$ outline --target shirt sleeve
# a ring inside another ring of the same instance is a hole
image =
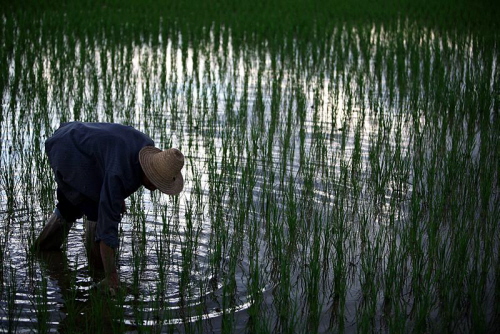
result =
[[[125,197],[125,188],[122,180],[118,175],[108,172],[104,177],[100,194],[100,199],[98,209],[97,236],[97,240],[103,241],[107,245],[112,248],[117,248],[119,244],[118,233],[118,229],[121,218],[122,204]]]

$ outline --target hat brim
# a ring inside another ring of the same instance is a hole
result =
[[[184,185],[184,181],[181,172],[178,173],[173,181],[163,179],[158,172],[154,169],[153,164],[153,157],[159,153],[163,151],[153,146],[145,146],[139,153],[139,161],[144,172],[147,178],[152,182],[155,187],[163,193],[170,195],[178,195],[182,190]]]

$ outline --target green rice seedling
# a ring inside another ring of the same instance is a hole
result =
[[[358,327],[361,332],[367,332],[375,327],[375,318],[377,306],[377,297],[379,293],[378,271],[380,258],[379,254],[382,246],[383,238],[382,232],[375,235],[373,240],[366,243],[364,247],[361,248],[361,269],[360,280],[362,297],[359,307],[357,316],[361,317],[357,321]]]
[[[18,325],[18,320],[21,314],[22,310],[17,307],[16,302],[16,298],[18,291],[19,287],[19,283],[17,280],[17,270],[10,260],[8,271],[8,279],[3,290],[3,299],[5,303],[5,313],[6,319],[5,330],[10,333],[16,332]]]
[[[348,261],[348,256],[347,251],[345,248],[345,241],[349,235],[349,229],[346,223],[347,217],[346,210],[342,204],[335,204],[334,209],[330,211],[329,220],[333,223],[329,226],[333,240],[332,254],[333,268],[333,282],[330,295],[330,299],[332,304],[332,320],[336,323],[339,331],[343,331],[345,327],[345,318],[344,314],[347,289]]]
[[[399,330],[404,331],[406,319],[405,314],[400,299],[403,294],[403,290],[405,286],[406,274],[404,270],[403,264],[406,260],[406,254],[398,250],[396,246],[396,239],[398,235],[397,231],[394,227],[389,236],[388,235],[389,243],[388,256],[386,262],[386,267],[383,273],[383,316],[387,322],[387,328],[390,330]]]
[[[5,277],[4,279],[4,275],[5,269],[4,268],[3,261],[2,264],[0,266],[0,280],[1,286],[0,291],[0,295],[3,295],[3,292],[4,288],[3,288]],[[5,258],[4,251],[5,253],[4,246],[0,244],[0,260],[3,260],[4,256]]]
[[[107,331],[111,328],[110,310],[108,302],[108,297],[101,295],[95,291],[89,295],[89,306],[85,307],[84,319],[81,329],[87,332],[91,331],[98,333],[103,333]]]
[[[59,324],[59,328],[65,331],[70,332],[74,332],[78,331],[82,321],[81,318],[85,312],[84,307],[81,303],[77,301],[78,295],[77,285],[76,278],[76,272],[70,280],[71,286],[68,287],[68,290],[64,291],[64,298],[65,304],[64,304],[66,317],[63,322]]]
[[[230,256],[230,260],[225,271],[224,276],[222,294],[222,326],[221,331],[224,333],[231,333],[234,331],[235,321],[234,317],[236,298],[236,283],[235,278],[236,268],[236,264],[238,257],[234,255],[234,252],[239,252],[232,247],[229,252]]]
[[[200,231],[200,226],[195,224],[195,220],[192,203],[191,201],[186,207],[186,226],[184,227],[184,231],[177,230],[178,235],[184,237],[181,241],[181,252],[182,258],[180,264],[180,273],[179,286],[181,298],[181,307],[186,307],[187,301],[192,298],[192,285],[190,280],[191,274],[194,269],[196,254]],[[189,317],[192,315],[186,312],[185,317]],[[178,224],[178,229],[181,227]]]
[[[247,285],[250,305],[248,309],[249,320],[247,324],[248,330],[261,333],[270,332],[269,327],[269,320],[267,315],[263,308],[263,284],[259,267],[259,259],[257,254],[251,258],[250,267],[249,284]]]
[[[168,231],[169,227],[166,217],[166,213],[164,210],[161,214],[163,220],[162,229],[159,233],[155,228],[154,248],[157,261],[158,278],[157,287],[157,301],[161,306],[165,302],[163,293],[166,291],[168,283],[168,276],[167,274],[170,268],[170,254],[169,256],[170,248],[170,239],[168,236],[169,232]]]
[[[41,333],[45,333],[49,331],[49,328],[46,327],[49,322],[50,317],[49,313],[47,295],[47,279],[43,275],[39,284],[36,288],[35,295],[35,309],[37,320],[37,326],[36,330]]]
[[[126,294],[123,289],[118,291],[115,297],[113,302],[108,304],[109,310],[109,319],[110,317],[109,326],[109,330],[116,332],[122,332],[129,331],[136,328],[130,325],[126,324],[125,319],[125,309],[124,305],[127,305]]]
[[[308,267],[309,271],[307,276],[305,279],[306,291],[308,310],[308,329],[312,332],[318,332],[320,322],[322,299],[321,301],[320,290],[321,272],[323,269],[321,266],[321,242],[313,242],[310,250],[310,258],[308,262]],[[317,212],[314,212],[313,230],[312,239],[317,241],[321,240],[321,214]]]
[[[135,253],[132,258],[132,264],[133,268],[132,275],[132,281],[131,290],[136,297],[137,298],[142,295],[141,289],[142,285],[141,283],[145,277],[145,273],[147,260],[147,256],[145,246],[139,241],[136,236],[136,240],[132,242],[132,252]]]

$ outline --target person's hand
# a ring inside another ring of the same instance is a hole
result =
[[[115,295],[117,290],[119,286],[119,279],[115,264],[115,253],[114,249],[110,247],[101,241],[100,244],[100,251],[105,273],[105,278],[98,284],[106,290],[113,295]]]
[[[97,285],[98,290],[99,290],[112,296],[112,297],[116,296],[116,294],[120,286],[119,279],[117,273],[114,273],[100,281]]]

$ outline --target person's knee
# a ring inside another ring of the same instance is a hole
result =
[[[56,206],[56,207],[55,211],[58,216],[64,219],[69,222],[73,222],[77,220],[78,219],[82,218],[83,214],[82,213],[78,208],[74,207],[69,207],[61,202],[58,202]]]

